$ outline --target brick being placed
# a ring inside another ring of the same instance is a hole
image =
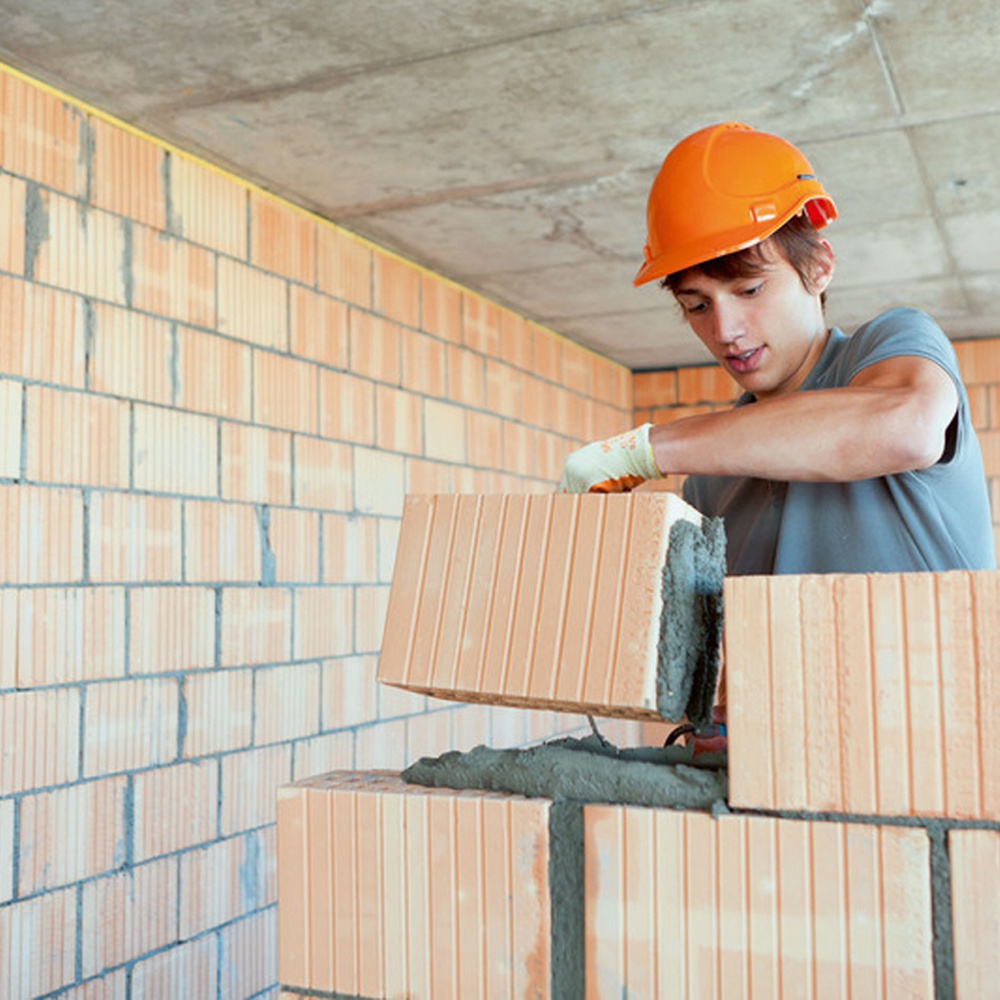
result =
[[[611,495],[412,495],[406,498],[377,677],[384,683],[444,698],[628,718],[709,721],[718,667],[724,549],[721,521],[707,520],[673,493],[640,493]]]
[[[983,571],[726,578],[725,652],[728,713],[730,802],[733,807],[1000,821],[1000,611],[1000,574]]]

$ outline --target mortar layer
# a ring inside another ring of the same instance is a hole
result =
[[[425,786],[500,791],[561,801],[610,803],[686,809],[710,809],[727,795],[726,753],[700,755],[696,759],[691,748],[679,747],[620,749],[592,735],[584,739],[564,738],[526,749],[493,749],[481,745],[468,752],[451,751],[435,758],[422,758],[401,773],[404,781]]]
[[[720,518],[705,518],[700,527],[686,520],[678,520],[671,527],[667,557],[662,576],[662,607],[658,647],[657,682],[657,709],[664,718],[676,721],[685,715],[697,729],[710,725],[717,677],[723,613],[722,600],[725,571],[725,539],[723,523]]]

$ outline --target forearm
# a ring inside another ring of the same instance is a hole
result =
[[[944,438],[941,413],[920,411],[908,393],[876,387],[843,388],[805,392],[758,402],[735,410],[696,416],[652,427],[650,438],[655,461],[662,473],[746,476],[789,481],[849,481],[890,474],[933,464],[941,454]]]

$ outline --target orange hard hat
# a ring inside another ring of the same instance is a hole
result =
[[[647,204],[647,238],[644,263],[633,282],[637,286],[761,242],[803,209],[817,230],[836,218],[836,208],[803,154],[789,142],[740,123],[730,122],[707,127],[685,138],[669,152],[652,186]]]

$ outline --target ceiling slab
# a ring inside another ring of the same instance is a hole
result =
[[[12,0],[0,0],[0,59],[184,149],[190,150],[635,369],[702,363],[708,358],[661,290],[630,285],[642,255],[646,192],[667,150],[684,134],[715,121],[736,119],[783,135],[802,146],[837,202],[841,218],[827,231],[840,261],[829,300],[829,319],[849,330],[885,306],[923,303],[954,337],[998,334],[991,282],[1000,280],[1000,89],[995,82],[1000,12],[993,0],[814,0],[806,5],[777,0],[671,0],[644,3],[615,0],[446,0]]]

